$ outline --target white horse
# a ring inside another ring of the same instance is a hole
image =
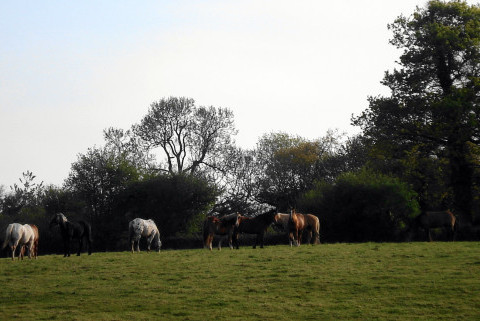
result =
[[[160,233],[154,221],[150,219],[146,220],[140,218],[136,218],[129,222],[129,240],[131,244],[131,248],[132,254],[134,251],[134,243],[137,242],[136,251],[140,252],[139,245],[141,237],[146,237],[148,246],[147,247],[147,251],[150,251],[150,247],[153,240],[155,241],[154,245],[159,253],[162,244],[160,238]]]
[[[35,239],[35,234],[31,226],[27,224],[23,225],[18,223],[9,224],[6,230],[5,240],[2,249],[4,249],[8,244],[12,254],[12,260],[14,260],[15,255],[15,251],[17,248],[21,249],[25,244],[28,248],[28,257],[31,258],[34,243]]]

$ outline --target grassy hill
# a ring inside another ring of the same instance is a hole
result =
[[[437,243],[394,243],[330,244],[292,248],[283,245],[254,250],[246,247],[233,251],[227,248],[221,251],[193,250],[170,250],[159,252],[132,254],[128,252],[100,253],[67,258],[56,255],[41,256],[36,260],[12,261],[7,258],[0,259],[0,320],[228,320],[443,320],[480,320],[480,242]]]

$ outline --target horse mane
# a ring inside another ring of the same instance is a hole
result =
[[[266,222],[273,221],[274,217],[276,213],[276,212],[275,208],[264,213],[258,215],[253,219],[257,219],[261,221]]]
[[[228,222],[232,221],[237,220],[238,215],[240,214],[236,213],[232,214],[226,215],[219,219],[223,222]]]

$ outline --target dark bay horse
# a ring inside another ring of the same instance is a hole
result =
[[[431,232],[431,228],[445,228],[447,231],[452,241],[454,241],[458,222],[454,214],[449,210],[444,211],[432,212],[425,212],[419,215],[416,219],[416,223],[418,227],[420,227],[427,233],[429,241],[432,241]]]
[[[239,249],[238,237],[240,233],[253,234],[257,235],[253,248],[256,248],[257,243],[260,243],[260,248],[264,248],[264,235],[267,229],[273,222],[276,214],[276,210],[271,210],[252,218],[250,217],[241,216],[239,219],[239,226],[234,228],[233,239],[236,249]]]
[[[91,226],[87,222],[83,221],[74,222],[68,221],[66,217],[61,213],[57,213],[52,219],[50,223],[50,229],[57,224],[60,228],[61,234],[64,244],[64,257],[70,256],[70,244],[74,238],[79,240],[79,246],[77,256],[81,256],[80,255],[82,248],[83,239],[87,240],[86,241],[88,250],[88,254],[91,255],[91,242],[92,244]]]
[[[236,213],[237,214],[232,214],[219,218],[212,216],[206,218],[203,224],[203,238],[204,248],[212,249],[213,238],[217,234],[228,238],[230,248],[233,249],[232,243],[232,239],[234,228],[239,225],[240,214]],[[222,237],[219,241],[218,245],[218,249],[221,250]]]

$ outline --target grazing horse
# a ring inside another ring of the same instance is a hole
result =
[[[160,239],[160,233],[154,221],[150,219],[146,220],[140,218],[136,218],[129,222],[129,241],[131,245],[131,250],[134,254],[134,245],[137,241],[136,251],[140,252],[139,246],[141,237],[147,237],[147,250],[149,253],[152,241],[155,241],[154,245],[159,253],[162,243]]]
[[[12,254],[12,260],[14,260],[16,247],[19,247],[21,253],[21,249],[25,244],[29,249],[29,258],[31,258],[31,250],[33,246],[34,240],[34,232],[31,227],[31,226],[27,224],[23,225],[18,223],[13,223],[8,225],[6,232],[5,239],[2,248],[3,250],[8,244]],[[23,258],[23,254],[20,254],[18,259]]]
[[[240,216],[239,221],[239,226],[234,228],[233,237],[236,249],[239,249],[239,245],[238,238],[239,233],[256,234],[257,236],[253,248],[256,248],[257,243],[260,243],[260,248],[264,248],[264,235],[267,229],[273,222],[276,214],[276,210],[271,210],[265,213],[264,213],[252,218],[248,217]]]
[[[454,241],[458,223],[456,218],[454,214],[449,210],[444,211],[434,212],[425,212],[419,215],[416,219],[417,225],[423,229],[427,233],[429,241],[432,241],[431,233],[430,229],[435,228],[445,228],[451,236],[452,241]]]
[[[28,250],[31,251],[31,256],[37,259],[38,255],[38,251],[39,233],[37,225],[29,224],[34,234],[34,236],[33,247]],[[23,260],[24,253],[25,251],[25,245],[23,245],[20,251],[20,256]],[[29,255],[30,257],[30,252]]]
[[[209,248],[207,249],[212,250],[212,246],[213,240],[215,234],[222,236],[219,241],[218,245],[218,249],[221,250],[221,245],[223,238],[223,236],[228,237],[229,245],[230,248],[233,249],[232,243],[232,239],[234,228],[238,227],[239,223],[240,213],[233,214],[227,215],[221,218],[217,218],[212,216],[207,217],[203,224],[203,236],[204,248]]]
[[[74,222],[68,221],[66,217],[61,213],[57,213],[52,219],[49,227],[51,228],[56,225],[60,226],[61,235],[63,239],[64,245],[64,257],[70,256],[70,244],[74,238],[79,240],[79,246],[77,256],[81,256],[80,255],[82,248],[83,239],[87,240],[86,241],[88,250],[88,254],[91,255],[91,242],[92,244],[91,226],[87,222],[83,221]]]

